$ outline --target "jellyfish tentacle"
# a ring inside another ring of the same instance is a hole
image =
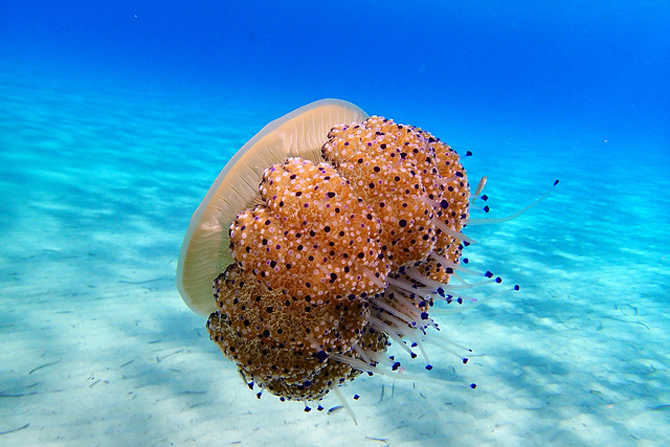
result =
[[[474,225],[497,224],[504,223],[515,219],[529,210],[534,207],[542,201],[548,196],[549,196],[558,184],[560,180],[555,180],[555,181],[548,191],[546,192],[539,198],[530,204],[516,212],[510,215],[504,217],[498,218],[470,219],[465,219],[463,224],[471,226]]]

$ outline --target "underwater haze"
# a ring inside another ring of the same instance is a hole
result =
[[[0,441],[0,445],[361,445],[365,446],[490,445],[670,445],[670,69],[670,3],[666,1],[279,1],[25,1],[0,3]],[[464,232],[477,241],[463,250],[473,269],[493,272],[521,290],[484,299],[488,289],[477,293],[482,304],[435,315],[442,336],[473,350],[466,365],[438,341],[425,347],[434,369],[425,371],[425,359],[412,359],[394,343],[389,349],[413,374],[410,380],[365,375],[339,388],[357,418],[357,425],[332,392],[306,413],[304,402],[282,402],[267,392],[259,400],[208,336],[205,318],[192,312],[180,297],[175,280],[180,248],[192,215],[227,161],[268,122],[322,97],[348,100],[367,112],[427,130],[459,152],[472,188],[486,175],[487,215],[480,199],[473,204],[472,218],[500,218],[525,208],[561,180],[545,199],[512,221],[467,227]]]

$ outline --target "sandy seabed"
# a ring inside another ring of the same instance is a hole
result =
[[[259,401],[208,338],[203,319],[190,312],[177,293],[174,279],[178,252],[189,218],[227,158],[264,124],[255,112],[238,104],[175,103],[156,96],[131,101],[132,95],[83,92],[58,85],[35,85],[5,75],[0,84],[0,303],[0,445],[289,445],[293,446],[334,445],[402,446],[421,445],[666,445],[670,443],[670,347],[670,229],[667,167],[651,163],[637,167],[632,180],[625,163],[580,154],[578,148],[564,155],[517,147],[507,140],[503,156],[482,142],[477,155],[464,161],[473,179],[488,174],[492,214],[500,217],[526,205],[561,177],[561,185],[539,206],[509,223],[469,228],[468,234],[480,241],[465,253],[475,267],[500,273],[506,284],[521,284],[521,292],[506,294],[461,313],[437,316],[442,334],[474,349],[468,364],[434,346],[428,351],[434,370],[426,373],[417,359],[416,372],[427,377],[478,383],[477,389],[429,380],[406,381],[374,376],[361,378],[341,389],[357,414],[357,426],[332,395],[323,400],[324,411],[305,413],[301,403],[282,403],[267,393]],[[396,354],[408,365],[413,364],[398,348]]]

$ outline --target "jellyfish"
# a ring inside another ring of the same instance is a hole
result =
[[[474,241],[462,232],[466,225],[484,222],[468,218],[472,199],[468,178],[458,154],[440,139],[418,127],[400,124],[381,116],[370,116],[352,103],[329,99],[308,104],[265,126],[225,166],[191,219],[178,261],[177,288],[188,307],[206,319],[209,336],[227,358],[233,361],[246,384],[260,396],[265,390],[283,400],[303,401],[306,411],[332,391],[342,400],[338,387],[363,373],[400,376],[401,362],[386,352],[395,343],[412,359],[422,354],[428,370],[432,369],[424,347],[431,330],[440,329],[429,314],[436,301],[457,305],[463,303],[463,293],[478,285],[502,282],[490,272],[470,271],[461,255],[465,247]],[[474,283],[463,280],[462,275],[481,275],[482,281]],[[478,195],[485,182],[483,178],[477,189]]]

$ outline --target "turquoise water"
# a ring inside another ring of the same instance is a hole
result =
[[[477,8],[467,2],[447,7],[428,2],[410,11],[398,4],[383,12],[364,2],[343,7],[365,6],[358,15],[315,6],[279,10],[203,3],[192,8],[121,4],[87,11],[76,3],[62,8],[31,3],[4,8],[0,70],[0,315],[0,445],[158,445],[209,444],[278,445],[665,445],[669,442],[670,250],[670,128],[668,72],[670,41],[661,31],[670,18],[662,2],[598,6],[574,4]],[[465,252],[475,268],[492,270],[522,288],[460,313],[436,316],[445,334],[474,350],[467,366],[435,346],[428,351],[435,369],[416,382],[365,376],[343,389],[359,421],[356,426],[332,395],[323,400],[326,411],[305,413],[301,403],[282,403],[268,394],[258,401],[208,337],[203,320],[185,306],[175,288],[176,261],[189,218],[228,159],[266,123],[312,100],[333,96],[352,101],[368,112],[425,128],[463,153],[475,153],[463,161],[473,184],[485,174],[492,217],[508,215],[534,201],[559,177],[562,182],[543,202],[514,221],[467,229],[478,242]],[[431,381],[430,377],[478,383],[477,390]],[[339,17],[326,28],[317,25],[328,15]]]

